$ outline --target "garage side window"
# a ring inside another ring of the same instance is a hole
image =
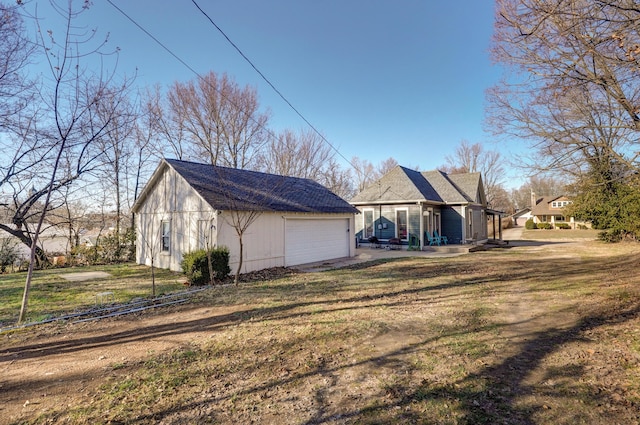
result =
[[[162,221],[161,224],[161,251],[164,252],[168,252],[170,249],[170,222],[168,221]]]

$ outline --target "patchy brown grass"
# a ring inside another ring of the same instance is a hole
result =
[[[374,262],[322,273],[290,274],[233,287],[211,288],[189,305],[130,317],[80,325],[48,326],[3,336],[0,360],[4,378],[0,388],[0,411],[6,423],[88,423],[175,424],[180,423],[379,424],[567,424],[590,423],[627,424],[640,422],[640,278],[636,270],[639,248],[636,244],[607,245],[593,242],[554,242],[471,254],[454,258],[409,258]]]

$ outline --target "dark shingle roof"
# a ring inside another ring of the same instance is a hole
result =
[[[418,172],[401,166],[397,166],[377,181],[366,188],[352,199],[351,203],[426,201],[454,204],[476,202],[476,194],[481,187],[480,180],[480,173],[472,173],[453,175],[448,175],[440,171]]]
[[[483,201],[479,199],[480,195],[478,192],[481,188],[481,173],[477,172],[471,173],[449,174],[448,177],[469,202],[474,202]]]
[[[414,201],[427,199],[432,200],[441,200],[438,194],[428,181],[418,172],[401,166],[397,166],[390,171],[377,181],[371,184],[352,199],[351,202],[355,203],[362,202],[402,202],[410,200]]]
[[[164,160],[195,189],[214,209],[223,210],[296,212],[309,213],[355,213],[359,211],[346,201],[318,183],[309,179],[290,177],[245,170],[215,166],[171,159]]]

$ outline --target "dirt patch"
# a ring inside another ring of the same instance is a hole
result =
[[[92,271],[90,272],[86,272],[66,273],[58,275],[68,281],[77,282],[99,279],[107,278],[111,276],[109,273],[96,271]]]

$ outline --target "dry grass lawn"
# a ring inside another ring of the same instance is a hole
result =
[[[640,278],[637,269],[640,246],[631,243],[608,245],[593,241],[551,243],[486,251],[453,258],[408,258],[374,262],[321,273],[285,273],[273,279],[207,290],[187,305],[92,323],[52,325],[1,335],[0,423],[143,424],[272,424],[640,424]]]

